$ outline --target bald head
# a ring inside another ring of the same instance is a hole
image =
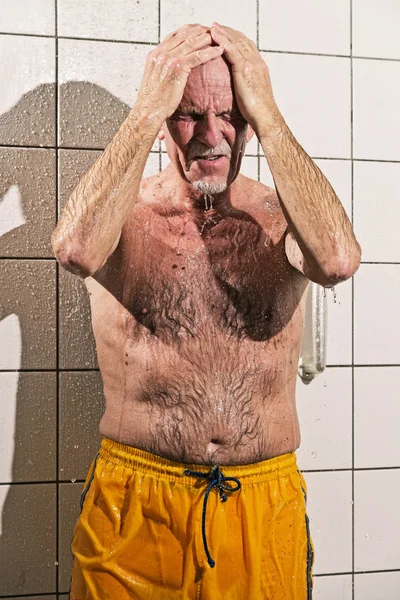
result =
[[[234,97],[234,92],[233,81],[230,63],[222,56],[194,68],[191,72],[188,77],[181,103],[181,106],[191,105],[192,106],[196,105],[201,112],[205,112],[215,101],[227,103],[227,108],[235,102]]]
[[[193,68],[188,77],[187,85],[189,85],[193,82],[198,81],[200,77],[203,81],[207,81],[207,79],[217,80],[219,79],[230,86],[232,82],[232,75],[231,66],[224,56],[220,56],[206,63]]]

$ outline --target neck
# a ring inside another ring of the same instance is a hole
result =
[[[232,208],[231,200],[237,191],[239,175],[224,191],[219,193],[203,192],[195,188],[188,182],[181,178],[171,164],[167,168],[171,167],[173,196],[176,203],[184,206],[190,213],[198,215],[214,215],[218,214],[222,216],[229,212]]]

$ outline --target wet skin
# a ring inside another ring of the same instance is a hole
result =
[[[293,451],[300,445],[300,435],[295,403],[295,387],[308,279],[290,265],[285,253],[285,232],[287,225],[275,191],[238,173],[246,142],[252,133],[235,105],[230,72],[224,59],[219,58],[191,71],[180,106],[161,130],[171,163],[161,174],[142,180],[138,201],[124,226],[118,246],[103,268],[85,281],[90,296],[93,327],[106,400],[106,410],[100,425],[101,434],[116,440],[181,462],[231,464],[247,464]],[[207,197],[191,185],[197,181],[228,185],[224,192]],[[225,156],[214,163],[197,158],[212,151]]]

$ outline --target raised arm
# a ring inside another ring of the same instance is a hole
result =
[[[113,139],[102,154],[84,175],[68,200],[51,239],[53,251],[59,263],[68,270],[83,277],[91,276],[102,267],[118,245],[122,228],[137,200],[141,177],[150,151],[162,124],[177,108],[182,98],[187,79],[191,69],[221,55],[223,50],[220,46],[211,46],[212,38],[206,27],[199,25],[186,25],[171,34],[147,56],[145,71],[136,103]]]
[[[84,277],[90,276],[103,266],[118,244],[122,228],[137,199],[140,181],[148,156],[158,132],[156,123],[150,116],[136,112],[134,107],[123,123],[114,138],[102,154],[84,175],[70,197],[64,209],[51,239],[53,250],[58,262],[69,271]]]

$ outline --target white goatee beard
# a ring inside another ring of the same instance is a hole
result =
[[[191,184],[195,189],[203,193],[213,195],[211,194],[216,194],[224,192],[227,188],[227,183],[213,183],[202,181],[196,181]]]

